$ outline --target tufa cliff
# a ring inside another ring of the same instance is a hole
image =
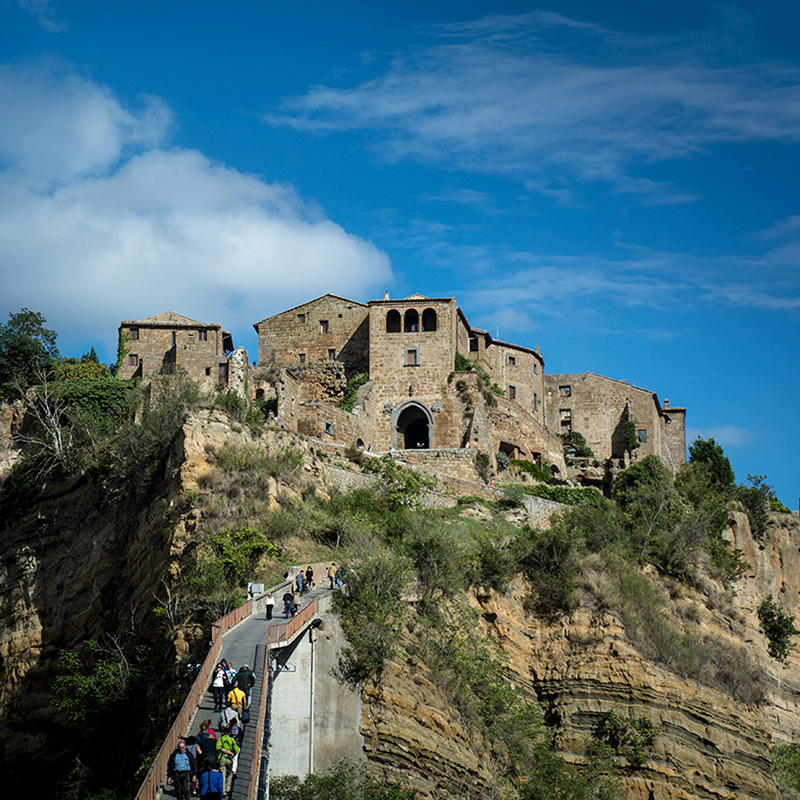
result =
[[[207,506],[192,500],[197,494],[211,496],[216,453],[227,447],[296,448],[303,451],[302,481],[270,478],[263,499],[272,509],[298,503],[311,492],[324,500],[330,495],[327,464],[313,454],[313,442],[279,430],[252,431],[216,408],[193,412],[176,434],[152,479],[142,484],[88,474],[45,486],[33,508],[3,527],[0,542],[0,612],[3,622],[0,643],[0,759],[11,766],[12,785],[25,779],[31,759],[46,759],[55,786],[75,765],[74,729],[54,710],[50,685],[61,648],[78,648],[87,639],[132,637],[147,648],[155,668],[142,690],[142,703],[125,722],[136,745],[116,748],[130,774],[155,742],[188,685],[176,667],[184,655],[202,653],[205,636],[201,620],[190,615],[165,634],[152,611],[185,578]],[[795,742],[800,734],[800,656],[793,650],[783,663],[771,657],[755,610],[766,596],[774,596],[789,614],[800,613],[800,522],[791,515],[771,515],[766,536],[758,542],[751,534],[746,515],[734,511],[728,536],[747,564],[733,591],[705,576],[690,586],[662,578],[646,568],[642,576],[667,600],[661,613],[680,625],[690,624],[695,636],[744,648],[761,680],[763,699],[742,692],[739,697],[695,680],[643,654],[610,604],[601,603],[602,587],[592,586],[592,569],[586,571],[578,605],[559,618],[544,617],[531,610],[529,585],[519,576],[503,590],[472,588],[465,599],[475,612],[475,630],[500,646],[506,683],[541,706],[559,753],[569,762],[583,763],[591,738],[610,711],[651,718],[660,733],[643,764],[622,769],[619,777],[626,797],[636,800],[779,800],[781,795],[772,778],[770,752],[773,743]],[[482,733],[458,711],[414,646],[412,626],[377,681],[363,684],[360,735],[370,769],[415,787],[422,797],[491,797],[502,784],[503,768]]]

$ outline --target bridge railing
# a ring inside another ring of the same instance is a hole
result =
[[[267,646],[268,650],[275,647],[284,646],[292,641],[298,631],[302,630],[317,613],[317,600],[315,597],[293,617],[289,618],[285,623],[273,626],[267,629]]]

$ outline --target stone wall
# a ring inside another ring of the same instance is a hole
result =
[[[328,294],[309,302],[268,318],[254,325],[258,334],[259,346],[259,365],[293,366],[320,360],[335,360],[343,364],[348,376],[368,370],[369,335],[368,308],[363,304],[333,295]]]
[[[530,350],[501,342],[492,342],[485,352],[492,378],[506,393],[506,397],[515,402],[543,426],[545,421],[545,398],[544,363],[540,354]]]

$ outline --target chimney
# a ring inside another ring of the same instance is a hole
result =
[[[664,409],[670,408],[669,407],[669,400],[667,399],[665,399],[663,403],[663,405]]]

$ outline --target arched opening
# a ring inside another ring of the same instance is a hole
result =
[[[256,400],[262,400],[264,399],[264,395],[265,393],[263,388],[260,388],[256,390],[256,395],[255,393]]]
[[[400,413],[397,419],[396,428],[398,446],[402,449],[430,449],[430,435],[429,418],[424,409],[416,404],[410,404]]]
[[[428,308],[423,311],[422,318],[422,328],[423,332],[435,332],[437,329],[437,315],[435,310],[431,308]]]
[[[399,311],[393,309],[388,311],[386,318],[386,332],[390,333],[401,332],[401,316]]]
[[[364,448],[364,443],[362,439],[358,438],[356,442],[356,446],[359,450]]]
[[[419,313],[414,309],[409,309],[405,311],[404,326],[404,332],[419,332]]]

